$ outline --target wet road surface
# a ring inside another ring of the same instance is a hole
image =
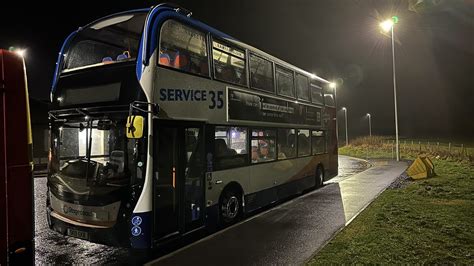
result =
[[[367,161],[365,160],[347,156],[341,155],[339,155],[338,166],[338,176],[335,177],[325,182],[325,184],[333,183],[337,183],[354,175],[370,167],[371,164]]]
[[[35,177],[34,181],[35,211],[35,262],[37,265],[50,264],[115,264],[121,262],[127,261],[128,255],[127,249],[106,246],[63,235],[49,229],[46,216],[46,177]]]
[[[288,243],[293,243],[290,251],[303,249],[307,252],[313,252],[331,236],[333,231],[341,227],[347,219],[342,211],[344,207],[340,196],[341,190],[337,182],[341,182],[366,169],[368,165],[366,161],[344,156],[339,156],[339,175],[326,183],[330,184],[317,191],[307,194],[269,210],[241,224],[221,231],[190,245],[190,248],[165,255],[159,264],[209,264],[210,260],[194,261],[196,257],[206,258],[210,255],[221,256],[219,260],[211,260],[218,264],[239,264],[296,263],[286,253]],[[106,246],[62,235],[49,229],[46,218],[46,179],[44,174],[38,174],[34,180],[35,208],[35,260],[37,264],[119,264],[135,262],[142,260],[132,256],[128,249]],[[326,216],[311,210],[314,206],[326,210],[334,210],[332,215]],[[248,249],[259,250],[259,258],[255,257],[255,251],[251,257],[242,257]],[[216,251],[225,247],[227,251],[219,254]],[[318,230],[321,225],[325,226],[326,230]],[[233,239],[241,239],[238,245]],[[305,238],[311,238],[313,242],[308,242]],[[307,220],[315,221],[310,224],[306,223]],[[177,256],[183,259],[176,261]],[[198,251],[204,253],[196,253],[192,250]],[[194,247],[203,247],[198,249]]]

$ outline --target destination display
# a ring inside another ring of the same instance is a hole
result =
[[[228,111],[229,119],[237,120],[260,121],[279,123],[300,124],[316,126],[322,126],[321,112],[321,108],[308,106],[289,101],[277,99],[270,97],[252,94],[250,93],[228,88]]]

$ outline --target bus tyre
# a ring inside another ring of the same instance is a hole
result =
[[[323,166],[318,166],[316,170],[315,177],[315,187],[316,189],[321,187],[323,186],[324,176],[324,171],[322,167]]]
[[[232,224],[236,222],[240,219],[242,211],[241,196],[238,192],[233,189],[227,189],[222,193],[220,201],[219,206],[220,225],[226,226]]]

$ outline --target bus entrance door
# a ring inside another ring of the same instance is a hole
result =
[[[155,131],[158,137],[155,143],[154,170],[155,174],[154,185],[154,230],[156,239],[166,238],[185,233],[203,226],[204,220],[204,161],[204,133],[203,126],[195,125],[191,126],[187,122],[185,126],[174,123],[170,124],[160,121],[156,121]]]

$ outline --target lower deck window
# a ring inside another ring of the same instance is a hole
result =
[[[296,156],[296,138],[295,129],[278,129],[278,159],[282,159],[293,158]]]
[[[260,129],[253,129],[252,132],[251,147],[252,151],[251,158],[252,163],[257,163],[261,162],[272,161],[276,159],[276,130]]]
[[[214,158],[215,168],[219,170],[231,168],[245,165],[248,159],[247,142],[248,141],[247,130],[246,128],[238,127],[234,127],[218,126],[215,128],[214,151]]]
[[[314,155],[318,154],[322,154],[326,152],[326,143],[324,133],[324,131],[317,131],[313,130],[312,133],[312,154]]]
[[[310,132],[310,131],[305,129],[301,129],[299,130],[298,131],[298,156],[307,156],[311,154]]]

